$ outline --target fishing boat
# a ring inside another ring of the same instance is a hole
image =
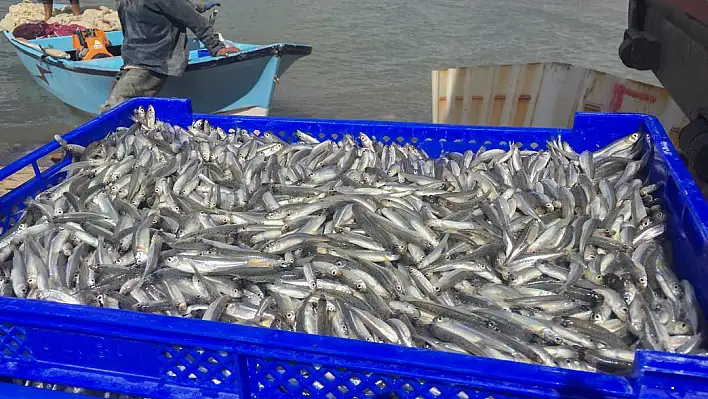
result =
[[[189,41],[189,61],[185,73],[179,77],[170,77],[158,97],[170,97],[191,98],[195,112],[266,116],[269,111],[274,90],[281,77],[296,60],[311,53],[312,47],[307,45],[279,43],[261,46],[253,44],[237,43],[225,40],[226,44],[238,47],[241,52],[223,57],[211,57],[202,43],[192,37]],[[121,31],[105,32],[109,44],[107,48],[111,56],[87,60],[79,60],[71,36],[52,37],[29,40],[14,37],[12,33],[5,31],[4,36],[14,48],[20,60],[38,85],[50,92],[63,102],[73,107],[94,115],[99,113],[99,108],[108,98],[123,62],[120,55],[123,36]]]

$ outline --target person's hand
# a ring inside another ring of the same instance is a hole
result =
[[[219,6],[220,8],[221,4],[219,2],[213,1],[212,2],[208,2],[205,4],[197,3],[195,4],[195,8],[198,13],[203,13],[213,8]]]
[[[216,54],[216,56],[227,56],[230,54],[234,54],[240,52],[240,49],[232,46],[233,47],[224,47],[218,50]]]
[[[222,5],[218,2],[209,2],[204,5],[204,11],[209,10],[214,7],[217,6],[221,7],[220,6]]]

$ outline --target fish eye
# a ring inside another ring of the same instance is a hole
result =
[[[602,317],[601,316],[601,315],[596,313],[596,314],[593,315],[593,319],[597,321],[600,321]]]
[[[356,286],[357,289],[360,290],[364,289],[365,288],[364,284],[360,283],[357,283]]]
[[[561,344],[563,341],[561,337],[556,337],[555,336],[554,341],[556,344]]]
[[[441,291],[441,288],[440,287],[436,285],[435,287],[434,285],[434,291],[439,292]]]
[[[680,286],[676,285],[675,286],[674,284],[673,289],[677,291],[680,289]]]
[[[177,258],[175,256],[171,256],[167,258],[167,261],[171,263],[176,262]]]
[[[336,266],[341,268],[342,266],[343,268],[344,264],[343,262],[338,260],[338,261],[335,262],[335,264]]]
[[[330,271],[330,273],[332,276],[336,276],[338,275],[338,271],[333,269],[333,270]]]
[[[572,363],[571,359],[565,359],[565,363],[568,365],[572,364]]]
[[[648,282],[647,281],[645,277],[640,277],[639,279],[640,283],[644,284],[644,283]]]
[[[628,309],[626,307],[622,307],[621,309],[620,307],[620,312],[624,314],[628,313]]]

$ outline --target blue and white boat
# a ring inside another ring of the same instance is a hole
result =
[[[159,97],[191,98],[195,112],[251,115],[264,116],[268,114],[275,87],[280,78],[296,60],[311,53],[312,46],[293,44],[273,44],[264,46],[224,41],[239,48],[241,52],[224,57],[211,57],[201,42],[193,38],[189,42],[189,64],[183,76],[169,78]],[[123,38],[122,31],[106,32],[110,45],[108,49],[115,57],[77,61],[70,36],[44,38],[32,40],[18,39],[12,33],[5,31],[4,36],[15,49],[22,63],[36,82],[66,104],[91,114],[99,114],[99,108],[107,99],[116,80],[116,76],[123,63],[119,53]],[[60,51],[69,55],[69,60],[58,55],[67,56]]]

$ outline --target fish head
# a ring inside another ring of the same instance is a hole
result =
[[[657,223],[662,223],[666,221],[667,217],[666,213],[662,211],[657,211],[652,215],[652,219]]]
[[[673,294],[680,298],[684,296],[685,292],[684,292],[683,288],[678,281],[674,283],[670,286],[670,290],[671,290]]]
[[[273,220],[278,219],[282,219],[291,215],[292,211],[289,209],[277,209],[266,213],[265,217],[268,219]]]
[[[541,334],[543,339],[549,342],[552,342],[557,345],[562,345],[564,341],[562,337],[558,334],[550,329],[546,329]]]
[[[292,270],[294,266],[294,262],[285,260],[279,260],[276,264],[279,269],[285,271]]]
[[[357,279],[359,280],[355,280],[354,285],[354,287],[357,291],[362,292],[366,292],[367,290],[367,286],[363,280]]]
[[[627,320],[629,313],[629,311],[627,307],[626,306],[622,306],[617,309],[617,316],[620,320],[625,321]]]

